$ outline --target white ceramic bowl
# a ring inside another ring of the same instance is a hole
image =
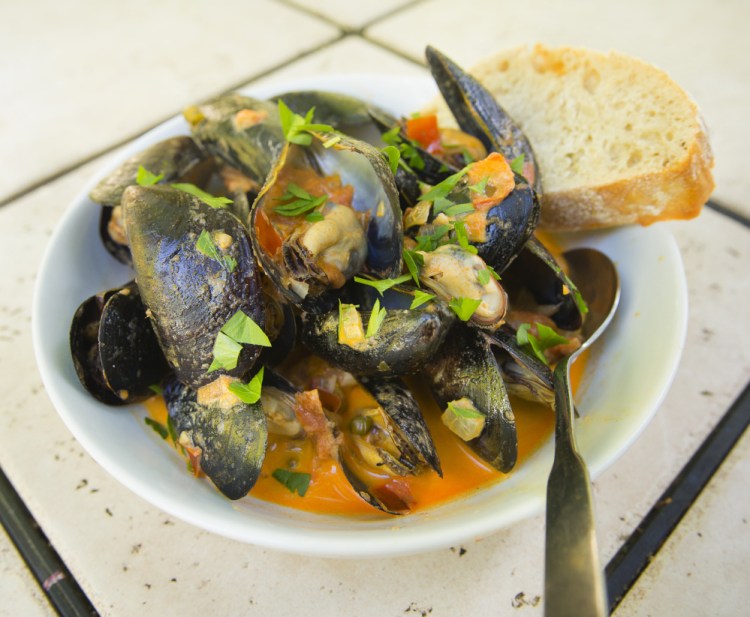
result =
[[[234,539],[292,552],[322,556],[361,557],[407,554],[451,546],[486,535],[539,511],[544,507],[546,479],[552,462],[552,439],[503,482],[434,509],[398,518],[349,518],[303,513],[249,497],[233,503],[219,494],[207,480],[197,480],[185,472],[184,462],[142,421],[146,411],[137,404],[128,408],[110,408],[95,401],[80,386],[71,361],[68,339],[70,322],[77,305],[94,293],[123,283],[133,277],[127,268],[115,262],[100,245],[97,229],[99,208],[86,197],[95,183],[121,161],[151,143],[188,131],[185,122],[178,116],[149,132],[124,150],[121,157],[94,177],[71,204],[49,243],[38,275],[33,308],[33,339],[40,372],[50,398],[69,429],[94,459],[132,491],[168,513],[197,526]],[[581,415],[576,427],[577,441],[594,478],[623,453],[653,416],[665,394],[677,367],[684,340],[687,314],[686,282],[677,245],[666,229],[657,225],[649,228],[626,227],[606,232],[569,234],[556,237],[564,248],[581,245],[592,246],[608,254],[617,264],[622,282],[622,302],[612,325],[594,347],[576,403]],[[325,89],[358,95],[396,113],[409,114],[436,94],[430,80],[379,75],[361,76],[323,76],[249,89],[247,93],[263,97],[293,89]]]

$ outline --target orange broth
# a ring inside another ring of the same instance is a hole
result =
[[[348,515],[373,515],[379,512],[358,497],[346,478],[338,462],[330,460],[320,462],[312,468],[313,448],[309,441],[301,442],[276,435],[269,435],[268,447],[260,476],[250,494],[257,498],[309,512]],[[490,466],[475,454],[464,442],[445,427],[440,418],[442,412],[424,384],[413,378],[406,381],[419,404],[431,433],[440,459],[443,475],[442,479],[431,469],[417,476],[404,478],[414,498],[413,511],[430,508],[509,477]],[[544,405],[511,397],[518,433],[518,465],[520,465],[548,439],[554,427],[554,411]],[[276,468],[288,469],[290,460],[296,461],[294,470],[313,474],[310,484],[304,498],[290,491],[271,475]],[[348,390],[346,404],[354,409],[373,405],[373,399],[358,386]],[[144,403],[151,418],[162,424],[166,423],[167,411],[162,397],[153,397]],[[585,353],[571,368],[571,381],[575,391],[581,379],[587,359]]]

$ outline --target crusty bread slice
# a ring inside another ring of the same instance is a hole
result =
[[[536,155],[543,182],[541,226],[548,229],[567,230],[603,227],[632,223],[648,224],[665,219],[687,219],[697,216],[714,187],[711,171],[713,159],[705,127],[694,102],[673,80],[660,70],[644,62],[615,52],[605,53],[573,48],[549,48],[538,45],[508,50],[487,59],[469,71],[487,87],[529,138]]]

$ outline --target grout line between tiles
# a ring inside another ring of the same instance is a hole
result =
[[[97,612],[43,532],[7,477],[0,468],[0,521],[45,595],[54,609],[63,617],[73,617],[96,616]]]
[[[605,570],[611,611],[613,612],[641,575],[678,525],[750,424],[750,381],[728,410],[628,539],[610,561]]]
[[[126,137],[112,145],[97,151],[51,174],[31,183],[12,194],[0,200],[0,207],[5,206],[66,175],[75,171],[89,163],[124,146],[172,118],[175,114],[170,114],[135,134]],[[292,64],[307,56],[318,52],[340,41],[347,36],[344,32],[322,43],[283,61],[263,71],[243,80],[236,82],[220,92],[209,93],[203,98],[208,99],[219,94],[228,93],[252,83]]]
[[[720,203],[713,199],[711,199],[707,202],[706,206],[717,212],[746,227],[750,228],[750,219],[728,206]]]

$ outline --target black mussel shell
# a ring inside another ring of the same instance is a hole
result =
[[[193,140],[187,136],[176,136],[152,145],[128,159],[113,172],[103,179],[90,193],[90,198],[95,202],[104,206],[113,207],[120,204],[123,193],[127,187],[136,184],[139,166],[156,175],[163,175],[161,182],[166,183],[173,182],[184,176],[199,163],[206,158],[204,154]]]
[[[206,152],[217,156],[229,165],[241,171],[255,182],[262,184],[269,172],[285,141],[280,122],[277,106],[273,103],[234,93],[222,95],[186,109],[183,113],[190,126],[192,136]]]
[[[498,273],[502,273],[505,269],[518,254],[532,235],[538,223],[540,214],[540,204],[536,193],[524,178],[518,174],[514,174],[516,183],[515,187],[502,202],[488,210],[486,227],[487,241],[480,243],[475,243],[479,255]]]
[[[114,207],[102,207],[99,222],[99,235],[106,250],[119,262],[128,265],[132,265],[132,258],[126,238],[124,238],[124,231],[121,220],[121,209],[118,205]]]
[[[583,314],[580,308],[585,305],[576,286],[551,254],[538,239],[532,236],[527,242],[516,258],[503,273],[503,282],[513,309],[527,309],[549,315],[559,328],[569,331],[579,330],[583,322]]]
[[[300,336],[302,343],[312,351],[333,364],[356,375],[374,375],[389,376],[414,374],[431,359],[440,347],[456,315],[441,301],[435,300],[411,310],[406,305],[401,308],[387,308],[387,314],[376,333],[353,347],[339,342],[339,309],[327,313],[315,315],[303,312],[300,321]],[[371,314],[371,308],[364,308],[359,309],[365,330]],[[384,306],[388,306],[384,298]]]
[[[447,104],[462,130],[480,139],[484,144],[488,151],[500,152],[509,162],[522,155],[529,169],[533,170],[530,180],[535,191],[541,192],[541,179],[533,150],[529,141],[520,128],[497,102],[490,92],[476,80],[443,54],[429,45],[426,49],[426,56],[431,73]]]
[[[507,324],[490,334],[485,334],[493,348],[508,393],[530,401],[543,403],[551,407],[554,403],[554,389],[552,372],[548,366],[535,357],[525,352],[517,345],[515,333]]]
[[[82,385],[98,400],[109,405],[122,405],[143,400],[154,394],[150,387],[159,384],[169,370],[140,298],[137,287],[133,284],[128,285],[93,296],[80,305],[73,318],[70,334],[70,345],[75,368]]]
[[[222,493],[231,500],[243,498],[257,481],[265,455],[267,440],[266,420],[260,403],[248,404],[238,401],[231,405],[223,405],[217,402],[201,403],[199,394],[172,377],[164,387],[164,396],[169,415],[175,427],[181,444],[186,438],[191,446],[200,448],[200,467]]]
[[[518,447],[515,421],[501,373],[494,355],[484,334],[461,324],[456,324],[450,331],[440,352],[423,368],[422,373],[441,408],[445,409],[449,402],[468,397],[478,411],[485,416],[485,424],[481,434],[467,443],[478,455],[501,472],[509,472],[516,463]]]
[[[236,368],[228,371],[208,371],[214,359],[213,348],[220,330],[239,310],[263,328],[264,310],[258,272],[247,233],[243,225],[228,211],[212,207],[190,194],[172,188],[132,186],[127,189],[123,198],[124,215],[138,285],[167,359],[180,380],[194,388],[207,384],[223,373],[243,378],[253,365],[262,348],[255,345],[243,345]],[[206,255],[196,246],[204,230],[211,237],[219,258]]]

